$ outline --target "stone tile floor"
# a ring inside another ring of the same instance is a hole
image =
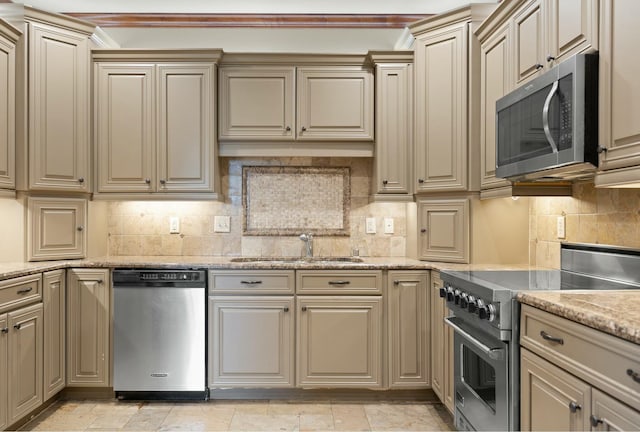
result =
[[[430,402],[343,402],[325,401],[313,402],[275,401],[223,401],[219,400],[204,402],[126,402],[111,400],[95,401],[57,401],[20,430],[35,431],[178,431],[433,431],[454,430],[451,416],[442,404]]]

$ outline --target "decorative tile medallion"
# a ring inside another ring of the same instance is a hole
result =
[[[295,235],[305,232],[318,235],[349,236],[350,178],[350,169],[345,167],[246,166],[245,166],[243,166],[243,234],[260,236]]]

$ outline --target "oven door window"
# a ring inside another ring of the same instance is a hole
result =
[[[479,356],[475,352],[465,345],[462,345],[462,369],[461,378],[463,383],[481,400],[495,412],[496,410],[496,372],[494,367]]]

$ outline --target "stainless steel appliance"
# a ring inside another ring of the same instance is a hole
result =
[[[203,399],[207,398],[205,368],[205,338],[206,272],[201,270],[160,270],[135,269],[131,270],[113,270],[114,299],[114,378],[113,383],[116,397],[188,399]]]
[[[498,100],[496,104],[496,175],[514,181],[540,178],[571,179],[585,176],[593,173],[598,164],[598,54],[580,54],[568,59]]]
[[[455,423],[458,430],[519,430],[519,326],[520,306],[515,297],[517,292],[526,290],[625,289],[640,289],[640,250],[577,244],[562,244],[561,249],[561,270],[517,271],[441,271],[443,286],[440,291],[454,315],[444,319],[454,330]]]

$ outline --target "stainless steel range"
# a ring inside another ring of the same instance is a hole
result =
[[[628,289],[640,289],[640,250],[579,244],[562,244],[561,249],[561,270],[511,271],[441,271],[441,278],[444,283],[439,295],[445,298],[453,315],[444,320],[454,329],[455,422],[457,430],[519,430],[519,327],[520,305],[515,299],[517,292],[525,290]]]

